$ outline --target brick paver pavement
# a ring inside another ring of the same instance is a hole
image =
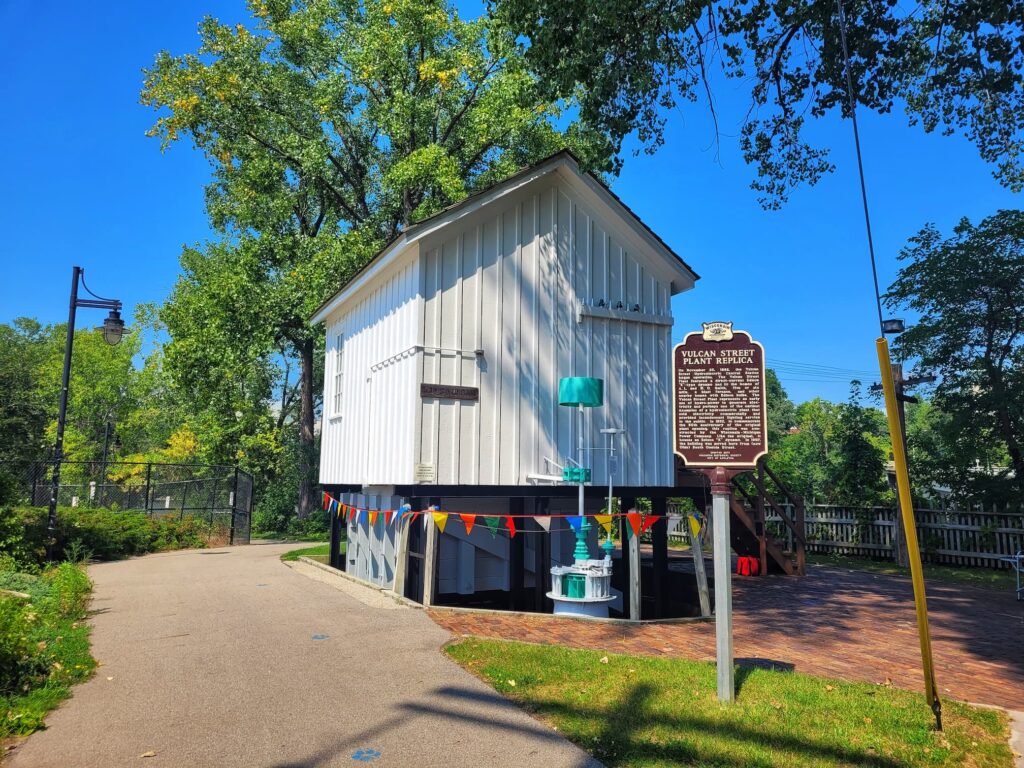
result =
[[[734,579],[734,644],[737,661],[760,664],[774,662],[810,674],[894,685],[923,691],[911,580],[829,566],[809,566],[806,578],[777,576]],[[928,585],[928,602],[937,680],[941,696],[1024,710],[1024,602],[1015,601],[1012,591],[1000,591],[933,582]],[[707,623],[627,625],[550,617],[445,611],[430,610],[433,620],[453,633],[604,650],[613,652],[714,660],[714,624]]]

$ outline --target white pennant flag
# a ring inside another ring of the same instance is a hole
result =
[[[539,516],[534,518],[538,525],[546,532],[550,532],[551,522],[551,516]]]

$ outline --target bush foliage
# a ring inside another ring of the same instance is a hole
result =
[[[10,570],[14,559],[8,558],[0,562],[0,625],[0,738],[29,733],[41,727],[46,713],[69,695],[70,686],[88,678],[96,666],[89,653],[88,628],[84,621],[92,585],[82,568],[72,563],[62,563],[35,575]]]
[[[142,513],[66,507],[58,509],[55,560],[75,560],[88,559],[113,560],[160,551],[187,548],[205,547],[212,530],[208,523],[193,517],[150,517]],[[44,563],[47,532],[47,509],[35,507],[0,508],[0,559],[9,558],[22,570],[37,570]]]

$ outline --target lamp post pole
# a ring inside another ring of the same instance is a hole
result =
[[[54,461],[48,515],[48,528],[46,546],[46,558],[49,563],[53,560],[56,531],[58,494],[59,492],[61,467],[63,456],[63,442],[65,426],[76,313],[77,307],[78,287],[81,275],[81,268],[74,265],[70,297],[65,350],[54,453]]]
[[[53,462],[54,462],[49,503],[46,548],[46,558],[48,562],[53,562],[56,532],[57,508],[63,452],[63,442],[65,427],[76,316],[78,306],[111,309],[110,313],[103,326],[104,340],[113,345],[120,341],[124,326],[120,317],[121,301],[94,296],[85,284],[83,279],[84,269],[74,265],[70,295],[67,331]],[[78,289],[80,281],[93,299],[78,299]]]

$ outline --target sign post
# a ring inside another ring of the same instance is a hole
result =
[[[735,698],[732,625],[730,506],[732,498],[731,480],[738,474],[755,468],[759,459],[767,453],[767,414],[764,349],[744,331],[733,331],[731,322],[703,323],[703,331],[691,333],[674,349],[673,360],[675,385],[674,408],[674,428],[675,450],[687,467],[701,470],[711,483],[715,588],[717,690],[719,701],[730,702]]]

